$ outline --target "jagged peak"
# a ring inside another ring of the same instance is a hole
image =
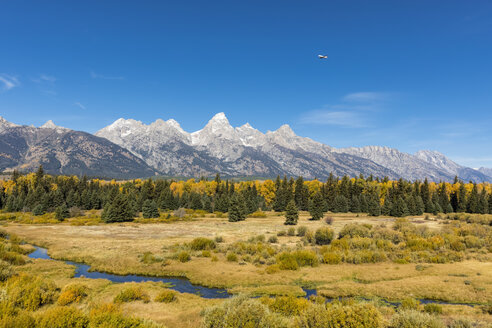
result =
[[[39,127],[44,128],[57,128],[57,124],[56,126],[52,120],[49,120],[41,126]]]
[[[6,120],[4,117],[0,116],[0,124],[6,126],[12,127],[13,126],[18,126],[18,125]]]
[[[40,127],[40,128],[45,129],[54,129],[58,131],[65,130],[69,130],[69,129],[64,127],[58,126],[51,120],[49,120],[41,126]]]
[[[284,135],[296,136],[294,132],[288,124],[285,124],[283,125],[274,132],[276,133],[280,133]]]

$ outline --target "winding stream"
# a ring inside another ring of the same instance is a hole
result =
[[[177,291],[181,293],[189,293],[198,295],[204,298],[213,299],[233,297],[225,288],[214,288],[206,287],[191,283],[187,278],[172,278],[156,277],[140,275],[119,275],[95,271],[90,271],[90,266],[86,264],[69,261],[63,261],[67,264],[72,265],[76,268],[74,277],[83,277],[93,279],[106,279],[114,283],[135,282],[144,282],[148,281],[159,282],[170,284],[169,288]],[[27,256],[33,259],[57,260],[51,258],[48,254],[47,249],[33,245],[36,249]],[[419,299],[421,304],[427,304],[431,303],[440,304],[448,304],[474,306],[473,304],[463,303],[452,303],[443,301],[426,299]],[[306,294],[305,297],[308,298],[313,295],[317,295],[316,289],[310,289],[302,288]],[[382,301],[392,306],[397,306],[401,304],[396,302]],[[330,302],[336,299],[327,299]]]
[[[106,279],[114,283],[133,282],[144,282],[148,281],[157,282],[161,282],[171,284],[169,288],[177,291],[181,293],[187,293],[196,294],[204,298],[214,299],[219,298],[228,298],[232,296],[226,289],[218,288],[211,288],[193,284],[187,278],[167,278],[146,276],[134,275],[118,275],[95,271],[90,271],[90,266],[86,264],[69,261],[63,261],[67,264],[75,266],[75,277],[83,277],[93,279]],[[28,257],[34,259],[39,259],[54,260],[48,254],[46,248],[35,246],[35,251],[29,254]]]

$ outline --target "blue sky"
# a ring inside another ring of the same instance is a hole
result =
[[[475,167],[492,165],[492,3],[488,1],[349,1],[228,1],[1,1],[0,6],[0,115],[15,123],[40,125],[49,119],[69,128],[94,132],[121,117],[138,119],[148,123],[158,118],[175,118],[188,132],[200,129],[216,112],[224,112],[235,127],[247,122],[262,131],[273,130],[287,122],[298,135],[307,136],[335,147],[374,145],[385,145],[412,153],[420,149],[439,150],[461,164]],[[327,54],[329,59],[319,60],[317,54]]]

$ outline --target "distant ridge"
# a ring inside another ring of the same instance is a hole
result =
[[[24,171],[32,171],[42,164],[46,172],[53,174],[82,175],[127,179],[155,175],[156,171],[127,150],[107,140],[85,132],[75,131],[57,126],[50,120],[39,128],[28,126],[22,126],[11,123],[0,117],[0,171],[16,169]]]
[[[136,120],[120,118],[112,124],[98,131],[96,135],[107,139],[127,149],[151,166],[167,175],[195,176],[212,174],[218,172],[232,176],[250,176],[271,177],[279,174],[284,175],[324,179],[330,174],[356,176],[360,174],[383,177],[387,176],[392,179],[403,178],[413,180],[427,178],[432,181],[452,181],[456,175],[462,180],[479,182],[492,181],[491,172],[477,170],[462,166],[452,161],[442,154],[435,151],[422,150],[413,155],[389,147],[374,146],[336,149],[308,138],[297,136],[288,125],[284,125],[275,131],[261,132],[247,123],[239,127],[232,127],[224,113],[217,113],[201,130],[191,133],[184,131],[176,120],[158,120],[148,125]]]

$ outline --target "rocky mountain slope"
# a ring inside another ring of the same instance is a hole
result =
[[[72,174],[119,178],[147,177],[157,174],[176,176],[192,176],[213,175],[218,172],[225,176],[273,177],[277,175],[302,176],[306,178],[326,179],[330,174],[356,176],[360,174],[396,179],[403,178],[411,180],[428,178],[433,181],[452,181],[456,176],[465,181],[492,181],[492,170],[483,168],[477,170],[459,165],[438,152],[425,150],[410,154],[386,147],[375,146],[336,149],[308,138],[297,136],[287,124],[276,130],[263,133],[247,123],[239,127],[232,127],[223,112],[214,116],[201,130],[191,133],[184,131],[176,120],[159,120],[147,125],[132,119],[119,119],[93,135],[57,126],[51,121],[38,128],[13,124],[0,117],[0,171],[14,169],[35,170],[41,163],[47,172],[59,174]]]
[[[271,177],[284,174],[309,178],[326,178],[332,172],[338,175],[350,174],[355,175],[359,174],[396,177],[395,172],[363,158],[332,152],[330,147],[306,138],[296,136],[287,124],[275,131],[264,134],[247,124],[233,129],[223,112],[212,118],[203,129],[192,133],[185,132],[175,120],[159,120],[147,125],[137,121],[120,119],[97,132],[97,136],[103,137],[129,150],[152,166],[168,175],[206,175],[218,172],[231,176],[254,176]]]
[[[139,121],[121,119],[95,133],[129,150],[155,168],[169,175],[190,175],[211,174],[217,172],[233,176],[273,176],[280,174],[325,179],[329,174],[357,176],[361,173],[365,175],[386,176],[390,178],[421,179],[427,178],[434,181],[452,181],[456,175],[464,180],[483,181],[492,180],[487,174],[458,165],[438,152],[428,151],[421,151],[413,155],[386,147],[372,146],[357,148],[336,149],[307,138],[297,136],[288,125],[281,126],[278,130],[262,133],[248,124],[235,128],[231,126],[224,113],[218,113],[202,129],[192,133],[185,132],[175,120],[164,121],[158,120],[148,126]]]
[[[0,117],[0,171],[16,169],[27,171],[35,170],[41,164],[48,173],[57,174],[70,174],[117,178],[130,178],[150,176],[154,175],[156,170],[152,168],[129,151],[105,139],[83,132],[75,131],[56,126],[53,122],[49,121],[40,128],[16,125]]]

